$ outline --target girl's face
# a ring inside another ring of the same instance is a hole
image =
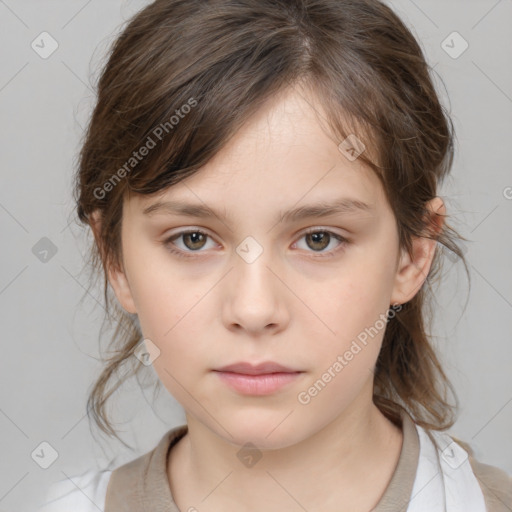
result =
[[[249,441],[263,448],[285,447],[304,440],[357,409],[371,407],[374,366],[380,350],[389,305],[410,300],[425,278],[413,273],[406,255],[400,259],[396,221],[377,177],[358,160],[348,159],[320,126],[313,108],[326,118],[316,98],[299,89],[288,89],[264,106],[200,172],[155,197],[135,196],[125,200],[122,233],[124,271],[112,271],[109,279],[123,307],[137,316],[150,353],[160,352],[152,364],[165,387],[183,406],[190,420],[197,421],[226,440],[241,445]],[[216,371],[225,366],[241,362],[253,365],[271,361],[296,372],[278,377],[246,377]],[[335,205],[339,210],[321,216],[321,209]],[[168,204],[143,213],[158,202]]]

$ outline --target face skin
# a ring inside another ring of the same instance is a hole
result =
[[[316,98],[304,89],[296,87],[284,91],[263,107],[207,165],[192,177],[155,196],[133,196],[125,199],[122,228],[123,270],[110,269],[109,280],[123,308],[138,315],[143,335],[161,350],[152,366],[165,387],[184,407],[190,432],[173,450],[173,464],[168,470],[174,498],[183,511],[195,504],[201,511],[252,503],[257,511],[265,495],[266,510],[301,510],[283,488],[308,509],[336,510],[338,502],[329,503],[326,496],[339,494],[356,508],[374,505],[385,488],[398,460],[402,433],[381,414],[372,402],[373,370],[383,339],[382,319],[392,304],[404,304],[416,294],[428,274],[436,243],[427,239],[415,239],[413,258],[399,250],[396,223],[378,178],[358,160],[350,161],[338,150],[336,139],[321,128],[312,106],[325,117]],[[228,387],[212,369],[240,361],[273,361],[303,372],[290,385],[268,396],[245,396]],[[345,197],[369,203],[371,210],[334,214],[326,217],[279,221],[281,213],[300,206],[334,201]],[[219,216],[189,217],[162,211],[143,216],[143,210],[158,201],[175,200],[206,206]],[[374,326],[379,333],[357,343],[360,349],[314,397],[306,392],[344,355],[363,332]],[[243,466],[236,454],[249,441],[260,449],[263,458],[251,469]],[[181,231],[199,229],[209,235],[204,239],[177,235]],[[436,198],[429,207],[444,214],[442,199]],[[229,474],[229,478],[199,507],[200,501]],[[248,262],[236,251],[245,248],[255,261]],[[304,233],[310,228],[325,235],[323,240]],[[330,475],[318,482],[311,482],[314,474]],[[168,251],[171,247],[183,253],[183,258]],[[334,235],[348,239],[341,245]]]

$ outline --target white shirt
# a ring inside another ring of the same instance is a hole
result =
[[[417,469],[412,492],[404,512],[486,512],[484,497],[481,488],[468,460],[468,453],[447,434],[433,431],[430,432],[435,444],[424,429],[414,423],[419,439],[419,452]],[[47,494],[45,503],[37,512],[96,512],[105,510],[106,492],[112,470],[98,471],[90,470],[82,474],[58,482],[52,485]]]
[[[96,512],[104,510],[107,487],[112,470],[100,471],[89,470],[79,475],[73,476],[69,479],[65,479],[53,484],[49,489],[46,496],[45,503],[42,507],[38,509],[38,512]]]

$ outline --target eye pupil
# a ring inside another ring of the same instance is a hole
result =
[[[191,233],[186,233],[183,235],[185,243],[189,249],[196,249],[201,248],[204,244],[205,235],[203,233],[197,232],[189,232]],[[185,241],[191,238],[193,246],[191,248]],[[199,243],[199,247],[198,247],[194,245],[198,243]],[[203,242],[202,244],[200,243]]]
[[[329,244],[330,239],[330,235],[326,232],[313,232],[315,233],[310,233],[305,236],[308,241],[308,245],[311,249],[320,250],[325,249]],[[320,247],[312,247],[309,240],[312,240],[314,244],[320,243]]]
[[[340,248],[346,245],[347,241],[342,237],[330,232],[329,230],[313,230],[300,237],[306,240],[306,244],[313,252],[322,253],[322,256],[330,257],[337,250],[328,252],[325,250],[330,244],[333,238],[340,242]],[[186,248],[179,250],[170,250],[180,255],[195,252],[201,253],[203,248],[210,237],[209,235],[199,230],[192,230],[188,231],[184,231],[166,241],[166,244],[177,245],[172,241],[177,238],[181,239]]]

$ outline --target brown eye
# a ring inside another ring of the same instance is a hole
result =
[[[308,233],[306,236],[306,240],[307,244],[311,249],[320,251],[325,249],[329,244],[331,238],[329,232],[316,231],[318,232]]]
[[[336,233],[326,230],[317,229],[311,230],[304,234],[301,238],[306,240],[306,251],[312,253],[318,253],[318,255],[313,254],[314,257],[319,257],[328,258],[334,256],[347,245],[349,244],[349,240]],[[173,235],[163,242],[164,246],[172,253],[181,257],[188,257],[199,256],[206,251],[201,250],[207,245],[207,240],[212,238],[206,233],[197,229],[195,230],[183,231]],[[334,240],[338,244],[333,248],[326,250]],[[181,241],[181,244],[176,242]]]
[[[312,253],[312,257],[321,257],[326,258],[334,256],[348,244],[349,240],[336,233],[327,230],[317,229],[311,229],[300,238],[305,240],[306,244],[305,251]],[[332,242],[338,242],[332,248],[328,249]],[[297,241],[295,245],[300,245]]]
[[[193,231],[195,232],[191,232],[183,233],[182,235],[185,246],[191,250],[197,250],[202,248],[205,244],[207,236],[203,233],[198,231]]]
[[[196,256],[192,253],[196,252],[199,255],[206,251],[200,250],[205,247],[210,236],[206,233],[196,229],[196,230],[183,231],[173,235],[164,241],[163,244],[169,251],[176,255],[185,257],[192,256]],[[176,243],[180,240],[180,244]]]

